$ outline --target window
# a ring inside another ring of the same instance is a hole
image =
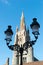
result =
[[[26,61],[26,57],[23,57],[23,63],[27,62]]]

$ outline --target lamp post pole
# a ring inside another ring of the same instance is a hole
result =
[[[20,65],[24,65],[21,63],[23,63],[22,60],[23,52],[23,48],[21,44],[20,52],[21,60]]]
[[[20,53],[21,59],[20,65],[23,65],[22,59],[23,53],[23,51],[27,51],[25,50],[27,49],[31,46],[34,45],[38,38],[39,32],[40,24],[38,23],[36,18],[33,18],[33,21],[31,25],[30,26],[32,30],[32,34],[33,34],[35,38],[36,39],[31,41],[27,41],[22,45],[20,46],[19,44],[11,45],[9,45],[12,40],[13,31],[12,30],[10,24],[7,29],[4,33],[6,34],[6,39],[5,37],[6,43],[9,49],[14,50]]]

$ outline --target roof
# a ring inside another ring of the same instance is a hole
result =
[[[34,61],[40,61],[38,59],[34,57]]]
[[[43,65],[43,61],[38,61],[34,62],[31,62],[23,64],[24,65]]]

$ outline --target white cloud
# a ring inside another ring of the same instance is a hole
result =
[[[8,5],[9,4],[8,0],[0,0],[2,3],[3,1],[3,3]]]

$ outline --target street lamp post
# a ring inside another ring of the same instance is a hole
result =
[[[9,24],[8,29],[4,32],[6,35],[6,39],[5,37],[6,43],[9,49],[14,50],[20,53],[21,59],[20,65],[22,65],[22,61],[23,51],[26,51],[26,49],[29,49],[27,48],[33,45],[34,45],[38,38],[39,32],[40,24],[38,23],[36,18],[33,18],[33,21],[31,25],[30,26],[32,30],[32,34],[34,35],[35,39],[36,40],[29,41],[31,42],[27,41],[22,45],[21,43],[21,46],[17,44],[13,45],[10,45],[10,43],[12,40],[13,31],[12,30],[10,25]]]

